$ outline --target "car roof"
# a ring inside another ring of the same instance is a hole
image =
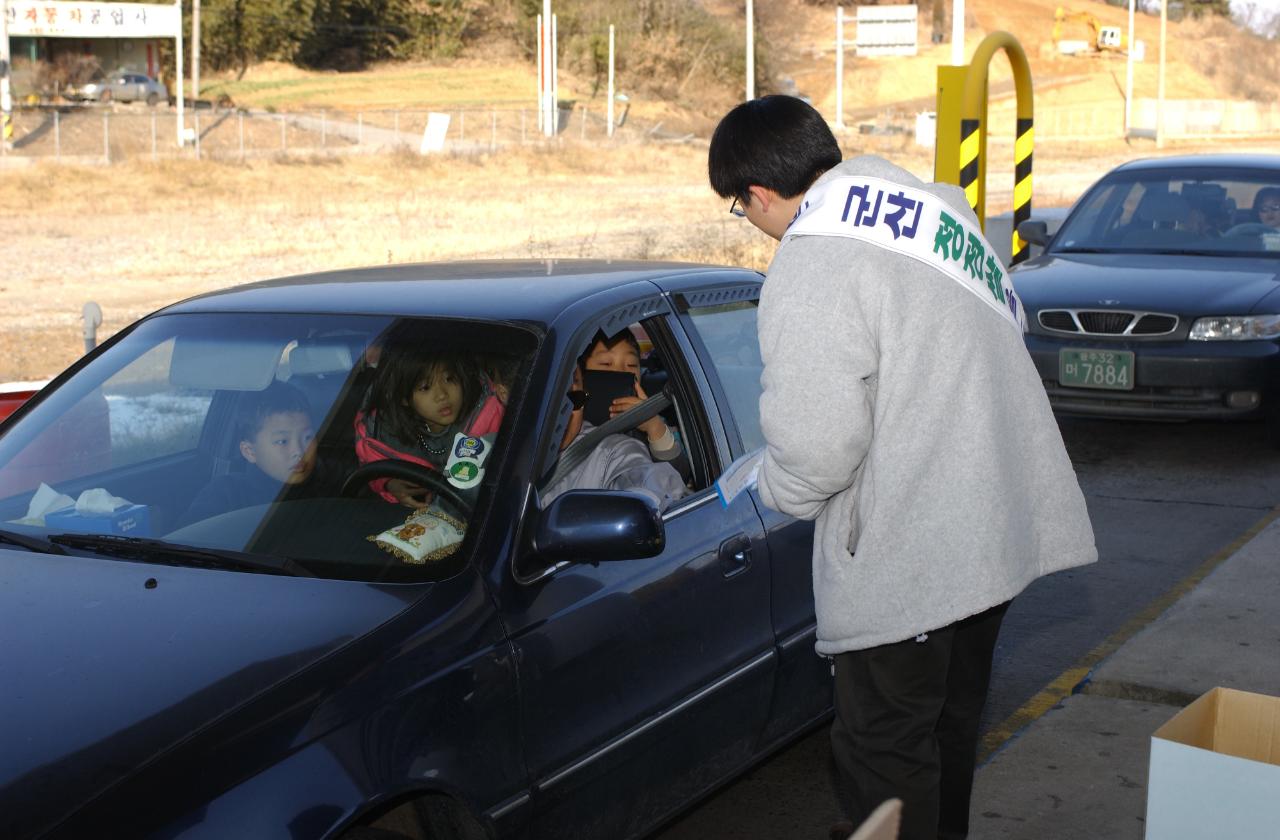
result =
[[[277,278],[204,294],[165,308],[162,312],[301,312],[321,314],[420,315],[530,321],[550,323],[567,308],[587,297],[635,283],[650,283],[668,292],[761,279],[758,273],[744,269],[688,263],[662,262],[546,259],[443,262],[347,269]]]
[[[1184,155],[1153,158],[1145,158],[1124,163],[1116,167],[1112,172],[1116,173],[1143,170],[1191,168],[1229,168],[1252,169],[1272,169],[1280,171],[1280,155],[1257,153],[1229,153],[1219,154]]]

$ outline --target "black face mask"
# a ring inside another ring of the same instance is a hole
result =
[[[588,370],[582,375],[587,399],[583,415],[586,422],[598,427],[610,419],[610,411],[613,401],[621,397],[635,397],[636,376],[632,373],[625,371]]]

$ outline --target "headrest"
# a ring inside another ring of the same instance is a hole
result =
[[[1148,193],[1143,197],[1135,214],[1139,218],[1158,223],[1184,223],[1190,218],[1190,209],[1187,201],[1179,195],[1164,193]]]
[[[289,356],[289,366],[292,375],[310,375],[340,373],[344,375],[350,371],[354,365],[354,358],[350,347],[345,344],[333,343],[299,344],[293,348]]]

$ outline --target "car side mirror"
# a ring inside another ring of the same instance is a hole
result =
[[[533,551],[541,559],[594,562],[647,558],[660,554],[665,546],[665,532],[661,516],[653,501],[642,494],[622,491],[578,490],[558,495],[539,515],[533,538]]]
[[[1017,226],[1017,233],[1021,239],[1031,244],[1045,247],[1049,241],[1049,236],[1046,222],[1032,219],[1022,221]]]

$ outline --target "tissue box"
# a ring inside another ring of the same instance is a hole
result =
[[[1276,836],[1280,815],[1280,698],[1216,687],[1182,710],[1152,735],[1146,823],[1146,840],[1247,840]]]
[[[52,533],[64,531],[70,532],[115,534],[128,536],[151,537],[148,505],[132,504],[118,509],[108,514],[80,514],[73,507],[45,514],[45,526]]]

